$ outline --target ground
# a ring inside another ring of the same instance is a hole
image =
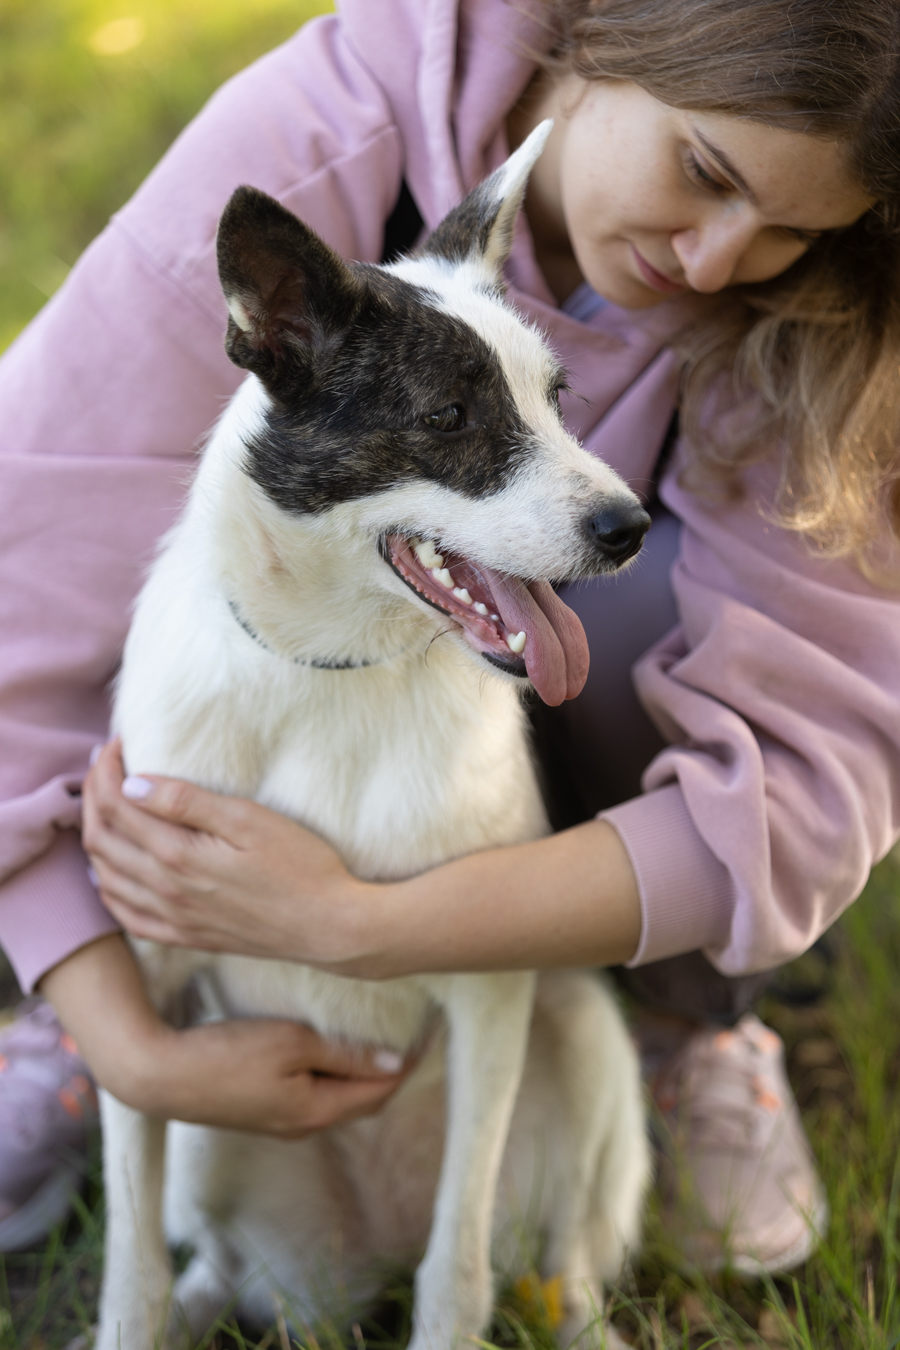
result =
[[[791,1076],[828,1190],[832,1221],[823,1249],[792,1279],[746,1284],[726,1275],[710,1283],[680,1268],[652,1214],[643,1254],[623,1276],[609,1303],[616,1326],[640,1350],[697,1350],[709,1346],[779,1346],[810,1350],[891,1350],[900,1345],[898,1154],[900,1135],[900,864],[890,860],[877,869],[863,898],[851,909],[832,937],[834,960],[825,997],[811,1007],[770,1000],[761,1012],[787,1041]],[[285,37],[309,15],[329,7],[326,0],[119,0],[5,0],[0,11],[0,350],[9,343],[62,281],[79,254],[200,104],[225,77]],[[39,1250],[0,1260],[0,1350],[62,1350],[94,1321],[102,1245],[102,1197],[96,1162],[77,1215]],[[505,1290],[491,1336],[498,1345],[548,1350],[555,1344],[539,1292]],[[406,1342],[409,1305],[409,1275],[398,1271],[383,1307],[348,1339],[348,1350],[393,1350]],[[202,1350],[286,1350],[288,1332],[276,1322],[261,1341],[244,1340],[237,1328],[216,1331]],[[326,1327],[305,1333],[308,1350],[337,1350],[339,1339]],[[794,995],[803,998],[810,958],[790,972]]]

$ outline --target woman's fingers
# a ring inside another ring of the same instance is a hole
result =
[[[405,1064],[403,1056],[394,1051],[383,1048],[354,1045],[348,1042],[320,1037],[305,1027],[311,1039],[306,1055],[306,1067],[316,1073],[345,1078],[382,1078],[399,1074],[403,1071]]]
[[[382,1052],[375,1048],[354,1047],[323,1039],[309,1027],[285,1022],[241,1019],[207,1024],[179,1034],[178,1050],[167,1054],[167,1065],[175,1065],[175,1084],[156,1108],[157,1112],[200,1123],[260,1131],[293,1138],[378,1110],[403,1081],[407,1067],[401,1062],[399,1071],[385,1072],[377,1063]],[[395,1068],[398,1056],[387,1061]]]
[[[119,740],[115,740],[104,746],[91,771],[91,776],[97,779],[98,798],[101,808],[119,828],[131,826],[150,815],[188,829],[222,837],[238,847],[253,819],[255,804],[244,799],[209,791],[183,780],[155,775],[125,775]]]
[[[179,945],[328,964],[359,929],[359,887],[328,842],[284,816],[251,801],[220,796],[174,779],[153,779],[153,789],[140,806],[121,795],[126,783],[118,746],[113,742],[100,753],[84,785],[83,840],[100,881],[101,893],[117,919],[134,935]]]
[[[345,1079],[322,1077],[313,1079],[313,1101],[307,1128],[311,1130],[325,1128],[377,1112],[397,1089],[401,1079]]]
[[[112,743],[104,749],[84,783],[84,814],[83,835],[86,848],[92,853],[100,853],[109,848],[112,834],[117,835],[160,860],[181,863],[188,857],[197,840],[194,832],[156,817],[130,802],[122,795],[123,773],[117,743]]]

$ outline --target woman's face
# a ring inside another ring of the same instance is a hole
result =
[[[683,292],[715,293],[731,285],[764,281],[788,269],[823,232],[852,224],[872,203],[849,175],[841,144],[730,115],[680,110],[659,101],[636,84],[568,78],[550,86],[525,115],[532,125],[548,114],[556,119],[547,147],[535,168],[529,189],[528,212],[538,251],[553,286],[554,250],[564,293],[567,288],[563,259],[566,251],[584,278],[612,303],[641,309]]]

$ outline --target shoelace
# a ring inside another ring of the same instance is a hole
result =
[[[726,1146],[732,1150],[757,1150],[766,1143],[776,1125],[784,1104],[778,1082],[782,1042],[762,1025],[745,1019],[737,1028],[694,1037],[674,1063],[661,1074],[653,1094],[660,1109],[669,1119],[672,1129],[689,1138],[692,1147]]]

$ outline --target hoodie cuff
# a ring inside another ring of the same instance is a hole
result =
[[[0,890],[0,942],[14,970],[23,992],[29,993],[46,972],[80,948],[101,937],[120,931],[119,926],[103,905],[87,874],[87,860],[75,830],[64,830],[49,850],[33,863],[15,874]]]
[[[631,861],[638,883],[642,913],[642,932],[638,950],[626,966],[635,967],[699,949],[719,949],[727,943],[736,896],[730,874],[702,838],[691,818],[680,786],[676,783],[651,791],[602,813],[598,818],[609,822],[620,836]]]

